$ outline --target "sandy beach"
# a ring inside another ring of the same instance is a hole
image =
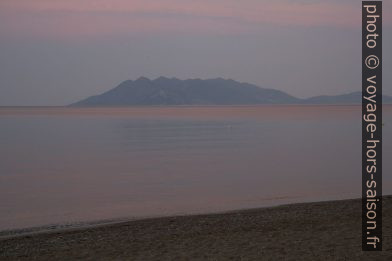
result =
[[[90,260],[392,260],[392,195],[384,198],[383,221],[384,244],[382,253],[369,252],[365,253],[361,251],[361,210],[360,199],[296,204],[265,208],[244,210],[215,214],[153,218],[79,228],[12,236],[0,239],[0,260],[73,260],[77,259]]]

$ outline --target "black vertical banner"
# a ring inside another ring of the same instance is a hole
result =
[[[382,1],[363,1],[362,4],[362,251],[382,251]]]

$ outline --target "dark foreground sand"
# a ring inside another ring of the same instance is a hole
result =
[[[248,210],[219,214],[155,218],[73,230],[34,234],[5,239],[0,239],[0,260],[73,260],[77,259],[90,260],[392,260],[392,196],[387,196],[384,201],[383,229],[384,235],[384,251],[380,253],[371,252],[365,253],[361,251],[361,209],[360,200],[350,200],[288,205],[276,207]]]

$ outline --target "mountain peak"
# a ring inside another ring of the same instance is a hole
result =
[[[118,86],[102,94],[87,98],[71,105],[74,106],[136,106],[140,105],[144,106],[149,105],[247,105],[270,104],[361,104],[361,93],[358,92],[334,96],[318,96],[306,99],[300,99],[278,90],[261,88],[255,85],[230,79],[217,78],[211,79],[193,79],[183,80],[161,76],[152,81],[145,77],[141,77],[134,81],[129,80],[122,83]],[[384,103],[392,103],[392,97],[383,96]]]
[[[205,80],[200,79],[180,80],[176,78],[169,78],[162,76],[152,80],[142,76],[135,81],[128,81],[100,95],[90,97],[71,105],[78,106],[123,106],[146,105],[245,105],[260,104],[289,103],[297,103],[298,99],[285,93],[274,90],[263,89],[253,85],[248,85],[231,80],[226,80],[222,78],[209,79]]]
[[[153,81],[160,81],[167,80],[171,80],[169,78],[162,76],[161,76],[157,78]]]
[[[143,76],[141,77],[140,77],[134,82],[148,82],[152,81],[148,78]]]

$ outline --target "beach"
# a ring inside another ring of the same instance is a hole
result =
[[[0,260],[73,260],[77,259],[90,260],[392,260],[392,196],[386,196],[383,201],[383,252],[361,252],[361,199],[292,204],[265,208],[233,211],[222,213],[142,219],[108,224],[58,230],[47,232],[35,232],[31,234],[3,236],[0,240]]]

